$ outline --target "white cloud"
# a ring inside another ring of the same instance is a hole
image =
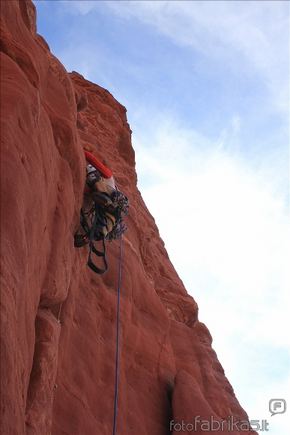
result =
[[[97,8],[98,6],[99,1],[97,0],[96,1],[92,0],[62,0],[62,5],[69,11],[76,14],[86,15]]]
[[[273,104],[273,108],[269,106],[268,110],[277,110],[283,113],[289,114],[289,3],[276,1],[258,2],[230,1],[191,1],[110,1],[101,3],[125,20],[136,19],[152,27],[161,34],[165,35],[178,45],[190,47],[199,52],[206,58],[217,65],[226,65],[227,70],[247,75],[257,75],[263,84],[268,88]],[[100,2],[73,1],[70,9],[85,15],[100,7]]]
[[[152,127],[134,136],[134,143],[137,153],[137,166],[142,194],[157,223],[172,261],[190,293],[196,298],[200,307],[200,317],[213,333],[214,346],[242,404],[253,418],[267,417],[267,400],[272,397],[285,395],[285,373],[277,373],[290,346],[289,333],[289,284],[290,244],[289,211],[285,202],[284,191],[280,191],[279,168],[272,169],[273,178],[269,180],[267,167],[262,167],[259,161],[245,162],[232,144],[237,139],[242,120],[235,114],[224,132],[222,141],[211,142],[197,132],[185,130],[167,117],[164,121],[160,115]],[[272,426],[271,435],[280,433]],[[273,360],[267,358],[277,352]],[[284,182],[289,183],[285,175]],[[274,420],[276,426],[279,417]]]

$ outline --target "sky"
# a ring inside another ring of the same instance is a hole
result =
[[[286,399],[290,407],[289,270],[290,258],[289,191],[289,3],[284,1],[65,1],[35,0],[38,16],[38,32],[44,36],[53,52],[69,71],[76,70],[90,80],[108,89],[127,109],[128,120],[133,131],[133,146],[136,152],[138,186],[157,224],[171,259],[188,291],[199,304],[199,317],[209,328],[213,336],[213,345],[241,404],[247,411],[250,419],[268,419],[270,426],[269,435],[288,433],[287,413],[271,416],[267,405],[270,399]]]

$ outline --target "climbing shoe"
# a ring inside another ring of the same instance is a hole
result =
[[[76,248],[82,247],[89,243],[89,239],[88,239],[87,235],[75,234],[74,237],[74,247],[78,247]]]

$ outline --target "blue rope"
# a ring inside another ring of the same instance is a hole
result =
[[[117,301],[117,308],[116,331],[116,344],[115,367],[115,381],[114,404],[113,428],[112,435],[116,435],[117,431],[117,424],[118,404],[119,382],[119,352],[120,330],[120,296],[121,290],[122,268],[123,248],[122,239],[122,235],[120,239],[119,256],[119,263],[118,278]]]

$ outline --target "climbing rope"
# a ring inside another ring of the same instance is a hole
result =
[[[115,365],[115,380],[114,401],[114,405],[113,426],[113,430],[112,435],[117,435],[117,426],[118,404],[119,382],[119,353],[120,331],[120,297],[121,289],[122,271],[123,249],[123,240],[122,235],[120,239],[119,252],[119,264],[118,277],[117,300],[117,305],[116,309],[117,313],[116,324],[116,342]]]

